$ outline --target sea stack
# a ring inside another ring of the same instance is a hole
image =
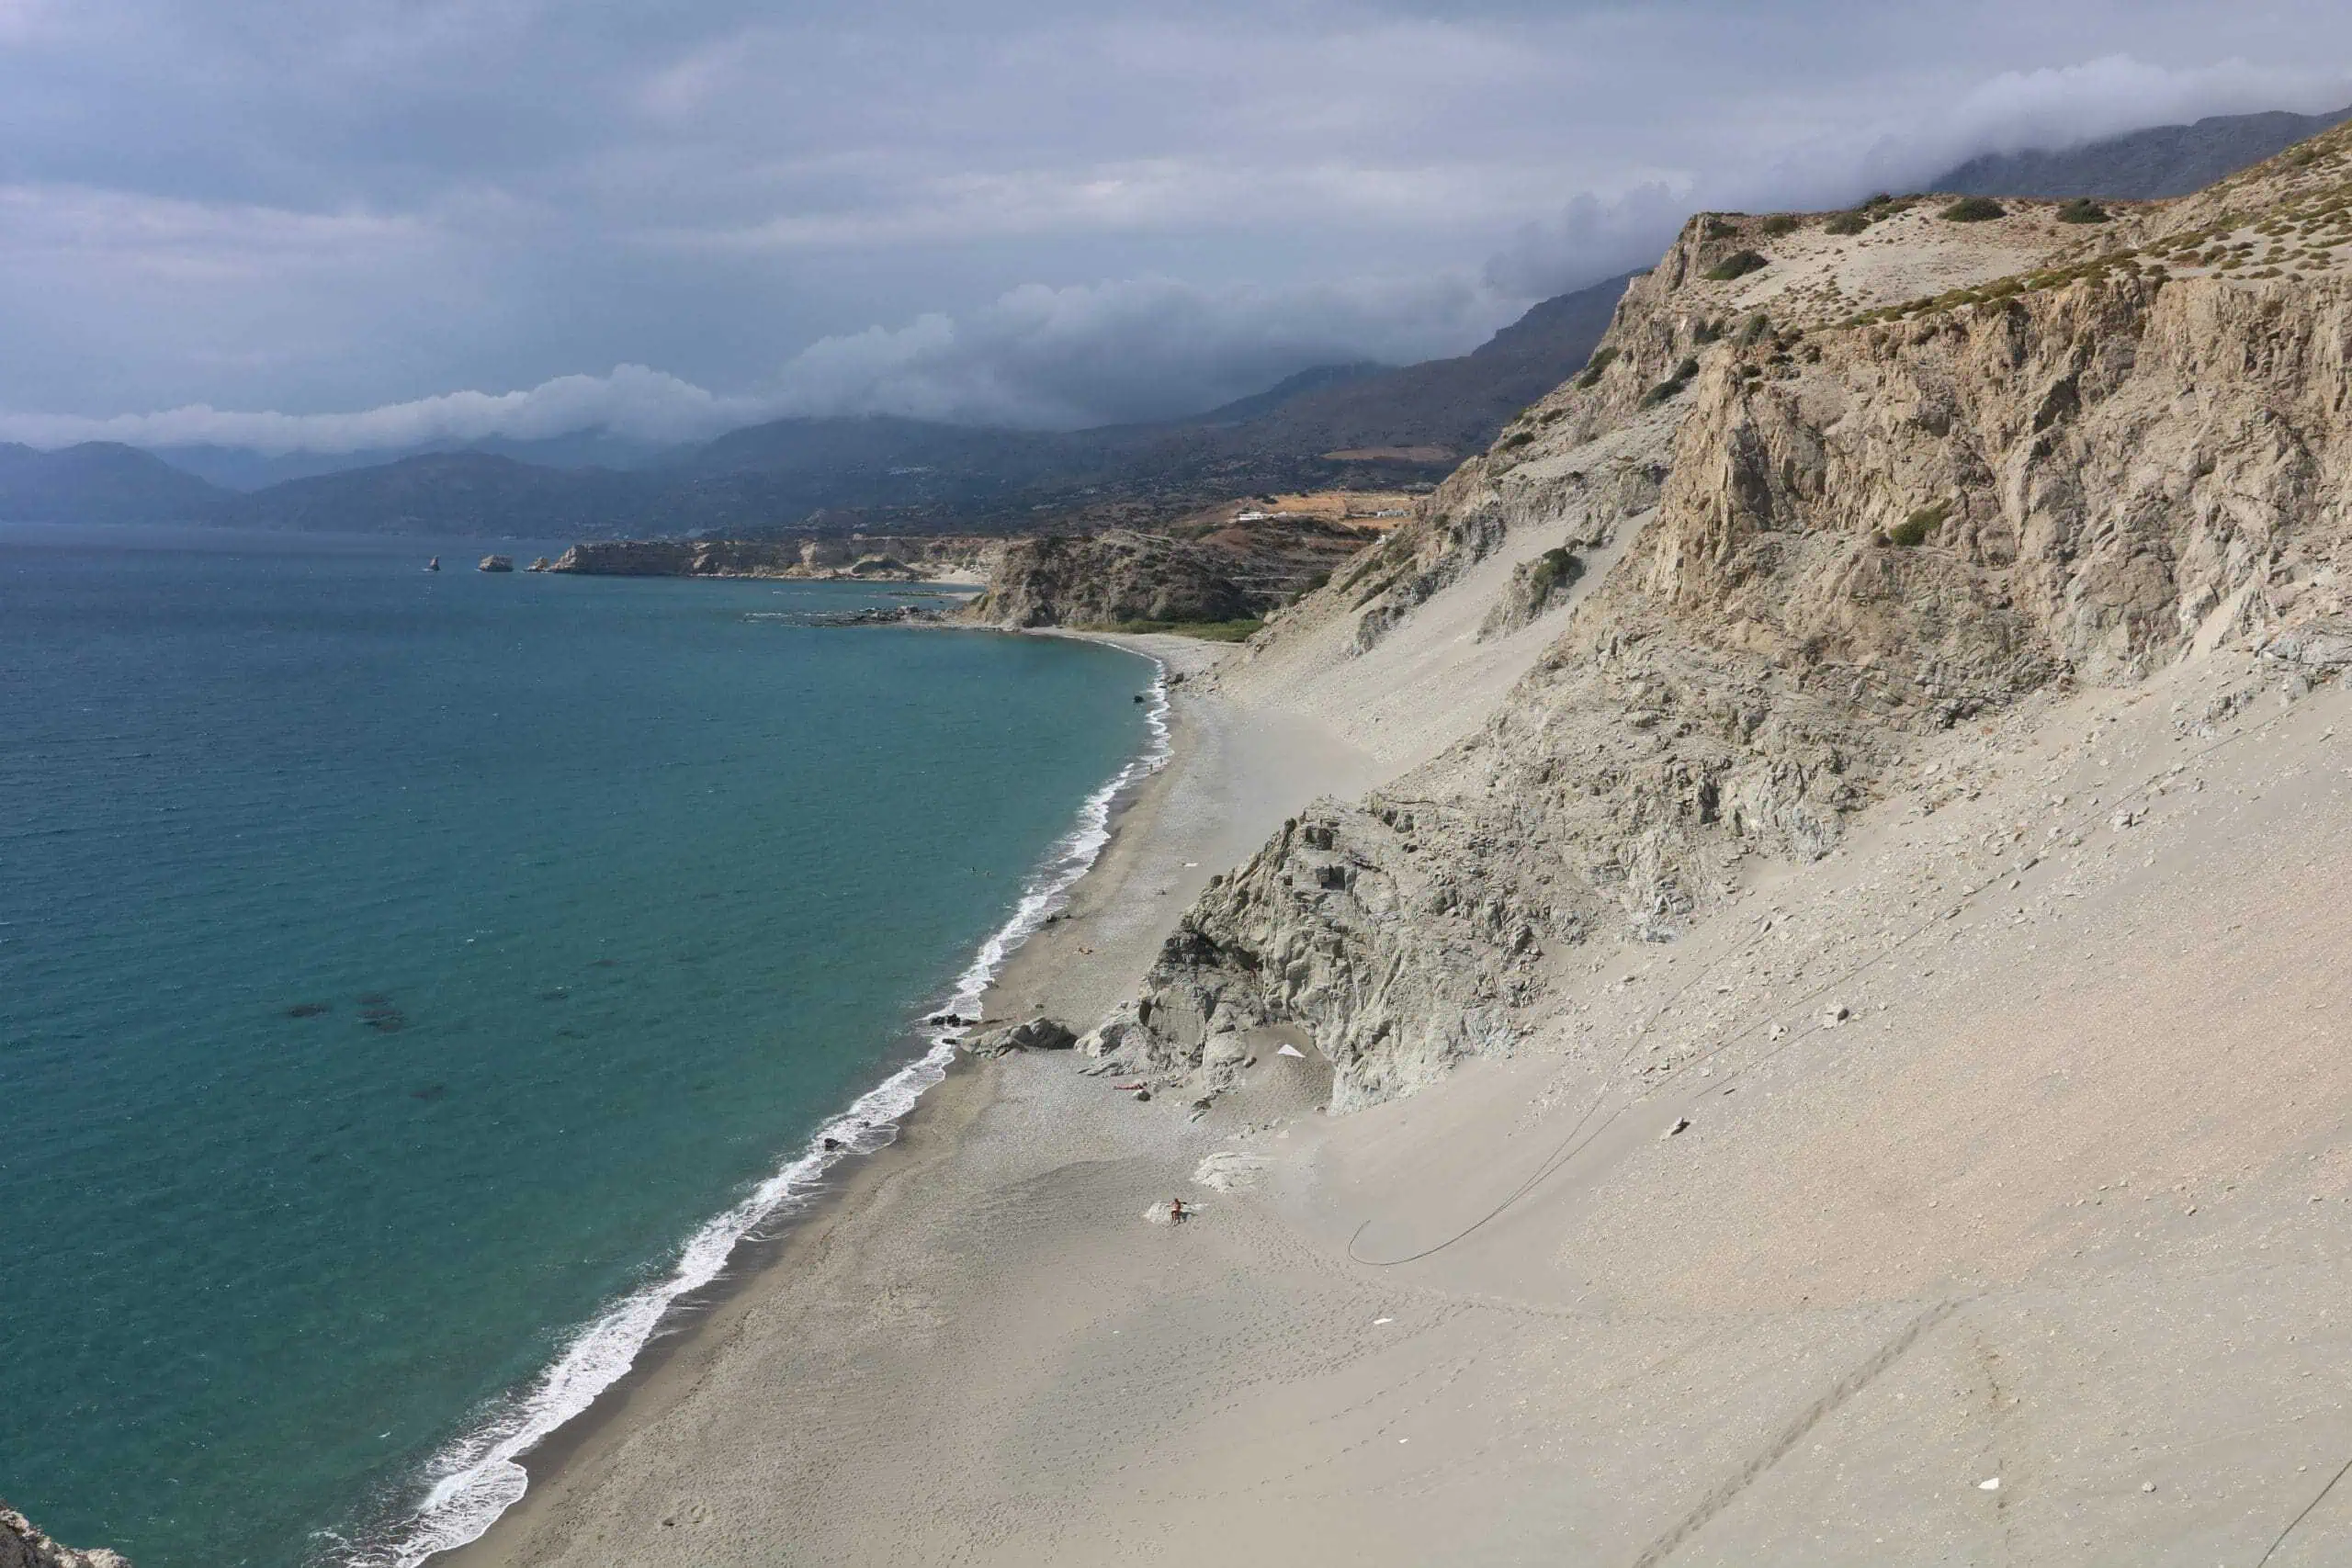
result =
[[[488,573],[510,573],[514,570],[513,558],[507,556],[493,554],[483,557],[478,566],[478,570]]]

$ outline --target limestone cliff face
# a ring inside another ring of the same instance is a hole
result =
[[[1332,1060],[1340,1109],[1411,1089],[1464,1053],[1507,1048],[1543,1003],[1539,954],[1606,930],[1668,941],[1718,897],[1735,858],[1823,855],[1919,736],[2065,682],[2129,683],[2201,645],[2332,637],[2352,586],[2352,138],[2337,131],[2211,196],[2136,209],[2086,235],[2033,203],[1990,225],[1951,224],[1928,204],[1842,237],[1806,219],[1763,243],[1758,220],[1698,219],[1657,270],[1630,289],[1595,370],[1544,400],[1443,486],[1426,513],[1325,590],[1348,600],[1359,649],[1406,632],[1419,608],[1518,528],[1539,525],[1570,541],[1632,510],[1639,532],[1483,730],[1361,806],[1321,803],[1199,900],[1153,970],[1142,1008],[1147,1058],[1170,1076],[1196,1072],[1209,1041],[1259,1023],[1299,1025]],[[1709,277],[1718,252],[1768,242],[1772,259],[1736,277]]]
[[[129,1561],[114,1551],[102,1549],[79,1551],[61,1546],[34,1527],[24,1516],[0,1504],[0,1568],[131,1568]]]

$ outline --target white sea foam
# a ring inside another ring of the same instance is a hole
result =
[[[385,1541],[340,1552],[349,1568],[408,1568],[479,1539],[527,1489],[521,1458],[577,1415],[628,1371],[676,1302],[718,1279],[736,1247],[763,1225],[807,1206],[825,1173],[843,1157],[886,1146],[923,1092],[944,1077],[960,1030],[949,1026],[926,1029],[929,1049],[818,1130],[808,1147],[733,1206],[703,1224],[683,1246],[668,1276],[614,1303],[574,1337],[546,1372],[428,1461],[424,1497]],[[940,1010],[971,1018],[1007,958],[1057,909],[1111,839],[1111,816],[1122,795],[1167,763],[1170,750],[1166,668],[1155,660],[1145,750],[1081,805],[1076,826],[1049,852],[1009,919],[987,939]]]

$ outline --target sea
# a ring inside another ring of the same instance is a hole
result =
[[[910,602],[897,586],[481,574],[482,553],[555,554],[561,545],[17,525],[0,527],[0,1495],[62,1541],[118,1548],[144,1568],[401,1568],[475,1536],[524,1490],[516,1458],[624,1373],[680,1298],[718,1278],[739,1240],[774,1229],[821,1190],[831,1164],[879,1145],[953,1054],[927,1016],[962,1010],[1101,849],[1118,800],[1165,754],[1164,694],[1149,660],[1079,641],[922,627],[820,626],[821,616]]]

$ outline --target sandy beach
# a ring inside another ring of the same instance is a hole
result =
[[[820,1359],[782,1375],[832,1389],[828,1414],[789,1424],[808,1437],[839,1421],[873,1432],[853,1368],[868,1358],[916,1350],[956,1322],[977,1330],[983,1319],[951,1305],[962,1291],[937,1265],[970,1270],[1002,1258],[1007,1224],[1023,1235],[1064,1239],[1063,1226],[1012,1213],[1011,1194],[1073,1158],[1125,1171],[1138,1196],[1114,1230],[1123,1234],[1149,1199],[1182,1191],[1203,1134],[1174,1107],[1148,1108],[1079,1072],[1080,1056],[1017,1056],[960,1063],[926,1095],[893,1145],[841,1168],[833,1190],[771,1242],[748,1246],[732,1276],[679,1315],[630,1375],[527,1460],[532,1489],[479,1543],[437,1559],[456,1565],[533,1562],[576,1551],[598,1561],[628,1536],[573,1537],[583,1512],[661,1452],[696,1467],[710,1461],[671,1448],[678,1421],[699,1427],[711,1390],[775,1374],[740,1359],[786,1348]],[[1319,794],[1360,792],[1379,772],[1370,755],[1309,720],[1238,706],[1197,683],[1231,649],[1183,637],[1098,636],[1160,660],[1171,678],[1171,757],[1116,818],[1113,840],[1073,892],[1066,911],[1016,952],[985,1001],[990,1021],[1046,1013],[1084,1026],[1135,991],[1158,948],[1207,878],[1248,855],[1291,812]],[[664,1505],[662,1541],[689,1561],[767,1561],[772,1529],[762,1522],[724,1539],[686,1524],[716,1518],[709,1506]],[[912,1394],[925,1375],[920,1356],[893,1371]],[[910,1448],[880,1462],[922,1466],[919,1431]]]
[[[2173,721],[2264,680],[2244,658],[2217,655],[2128,691],[2031,706],[1946,743],[1937,785],[1865,812],[1846,847],[1814,866],[1758,874],[1726,912],[1672,946],[1608,942],[1559,955],[1556,1027],[1509,1058],[1471,1062],[1423,1093],[1340,1118],[1321,1113],[1325,1068],[1268,1049],[1204,1119],[1165,1097],[1138,1105],[1074,1055],[1014,1056],[962,1069],[729,1294],[534,1466],[529,1496],[455,1563],[487,1563],[2252,1562],[2352,1452],[2343,1303],[2352,1283],[2352,1168],[2342,1142],[2352,1066],[2338,1048],[2352,829],[2334,736],[2352,719],[2344,693],[2228,703],[2210,740]],[[1312,725],[1316,661],[1202,679],[1197,647],[1175,706],[1177,748],[1060,920],[1009,967],[990,1016],[1051,1011],[1080,1024],[1132,990],[1190,892],[1316,793],[1356,790],[1447,741],[1450,716],[1383,761]],[[2306,1524],[2271,1562],[2319,1562],[2352,1517]],[[1459,639],[1392,656],[1511,662],[1522,652]],[[1181,1227],[1147,1223],[1147,1210],[1181,1192],[1198,1213]]]

